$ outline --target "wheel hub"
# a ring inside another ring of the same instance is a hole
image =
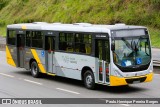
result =
[[[93,76],[89,75],[86,77],[86,81],[87,85],[91,85],[92,83],[92,77]]]
[[[32,71],[35,76],[37,73],[37,67],[34,65],[33,64]]]

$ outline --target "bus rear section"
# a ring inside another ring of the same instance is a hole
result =
[[[24,49],[25,43],[25,33],[24,31],[20,31],[18,32],[15,30],[8,30],[7,33],[7,37],[6,41],[7,39],[6,50],[6,55],[7,63],[13,66],[18,67],[24,68],[25,65],[24,60],[24,53],[25,47]]]

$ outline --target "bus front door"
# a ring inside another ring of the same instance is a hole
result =
[[[54,61],[55,63],[54,59],[55,55],[54,57],[55,45],[55,37],[53,36],[46,36],[45,39],[45,51],[46,59],[45,57],[46,60],[45,61],[46,65],[46,69],[48,73],[52,73],[55,74],[56,73],[55,69],[55,65]]]
[[[23,34],[17,34],[17,56],[18,62],[17,60],[18,64],[18,67],[24,67],[24,49],[25,39],[24,41],[25,35]]]
[[[107,83],[105,84],[109,83],[109,63],[110,59],[109,61],[110,57],[109,58],[110,54],[109,45],[109,40],[105,39],[106,40],[102,39],[97,39],[96,42],[95,46],[96,50],[96,57],[100,58],[99,59],[98,61],[99,65],[98,63],[99,67],[99,70],[97,76],[98,74],[98,79],[99,83]]]

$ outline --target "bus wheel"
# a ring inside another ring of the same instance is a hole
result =
[[[38,78],[40,75],[39,69],[37,64],[34,60],[31,64],[31,73],[33,77]]]
[[[89,70],[87,70],[84,74],[84,84],[86,88],[90,89],[94,89],[95,87],[95,81],[93,73]]]

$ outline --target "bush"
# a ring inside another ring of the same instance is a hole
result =
[[[2,9],[8,4],[9,0],[0,0],[0,11]]]
[[[6,24],[4,20],[0,20],[0,26],[4,26]]]
[[[158,10],[159,12],[160,6],[160,0],[151,0],[152,6],[152,8]]]

